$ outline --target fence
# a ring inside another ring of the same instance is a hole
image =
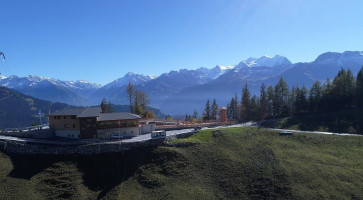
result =
[[[30,138],[43,139],[54,138],[55,136],[55,132],[47,126],[42,126],[44,127],[37,127],[33,129],[28,127],[27,129],[18,129],[6,130],[6,129],[1,131],[0,135],[11,136],[15,137]]]

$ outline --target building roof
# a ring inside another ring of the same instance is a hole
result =
[[[85,109],[86,108],[67,108],[69,109],[65,109],[63,110],[57,111],[51,114],[48,115],[50,116],[72,116],[81,114]]]
[[[138,115],[125,112],[109,113],[101,113],[101,111],[100,107],[90,107],[88,108],[70,108],[55,112],[49,115],[50,116],[76,116],[77,118],[98,117],[98,121],[105,121],[124,120],[140,119],[142,118]]]
[[[124,120],[140,119],[142,118],[138,115],[125,112],[120,112],[116,113],[101,113],[99,116],[98,121],[107,121]]]
[[[81,113],[77,115],[77,118],[82,118],[93,117],[97,117],[101,114],[101,110],[100,107],[88,107],[90,108],[85,108],[85,110]]]

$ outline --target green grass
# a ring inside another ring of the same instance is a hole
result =
[[[204,130],[190,137],[172,141],[169,147],[145,148],[139,148],[121,155],[115,154],[92,156],[22,156],[0,154],[0,196],[4,199],[363,199],[363,137],[352,137],[327,135],[297,134],[293,136],[280,136],[275,132],[262,129],[244,127],[215,130]]]

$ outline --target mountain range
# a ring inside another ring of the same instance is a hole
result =
[[[289,86],[298,85],[304,85],[308,87],[316,80],[324,81],[328,78],[333,78],[341,68],[351,69],[355,75],[363,64],[363,51],[347,51],[342,53],[329,52],[321,54],[313,62],[297,63],[291,63],[286,57],[279,55],[273,57],[265,56],[258,58],[248,58],[235,65],[229,66],[218,65],[212,68],[199,68],[194,70],[182,69],[175,71],[164,73],[157,77],[147,75],[135,74],[131,72],[122,77],[103,86],[97,84],[84,81],[63,81],[46,77],[34,76],[19,77],[15,76],[5,77],[1,77],[0,85],[17,90],[23,93],[39,98],[55,102],[61,102],[73,105],[80,105],[84,106],[93,105],[98,105],[104,97],[113,103],[118,104],[127,104],[126,93],[126,87],[129,82],[135,85],[136,89],[144,91],[149,96],[151,100],[150,106],[158,108],[163,112],[169,114],[179,114],[192,113],[195,109],[200,112],[204,106],[206,100],[215,98],[220,106],[225,106],[236,93],[240,96],[241,90],[245,83],[247,83],[252,94],[259,94],[260,85],[264,83],[265,85],[274,84],[282,77],[286,80]]]

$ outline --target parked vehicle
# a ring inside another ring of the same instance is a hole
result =
[[[165,130],[162,130],[158,131],[152,131],[151,133],[151,137],[152,139],[161,138],[165,138],[166,136],[166,131]]]
[[[279,132],[279,135],[282,136],[286,136],[293,135],[293,132],[289,131],[283,131]]]

